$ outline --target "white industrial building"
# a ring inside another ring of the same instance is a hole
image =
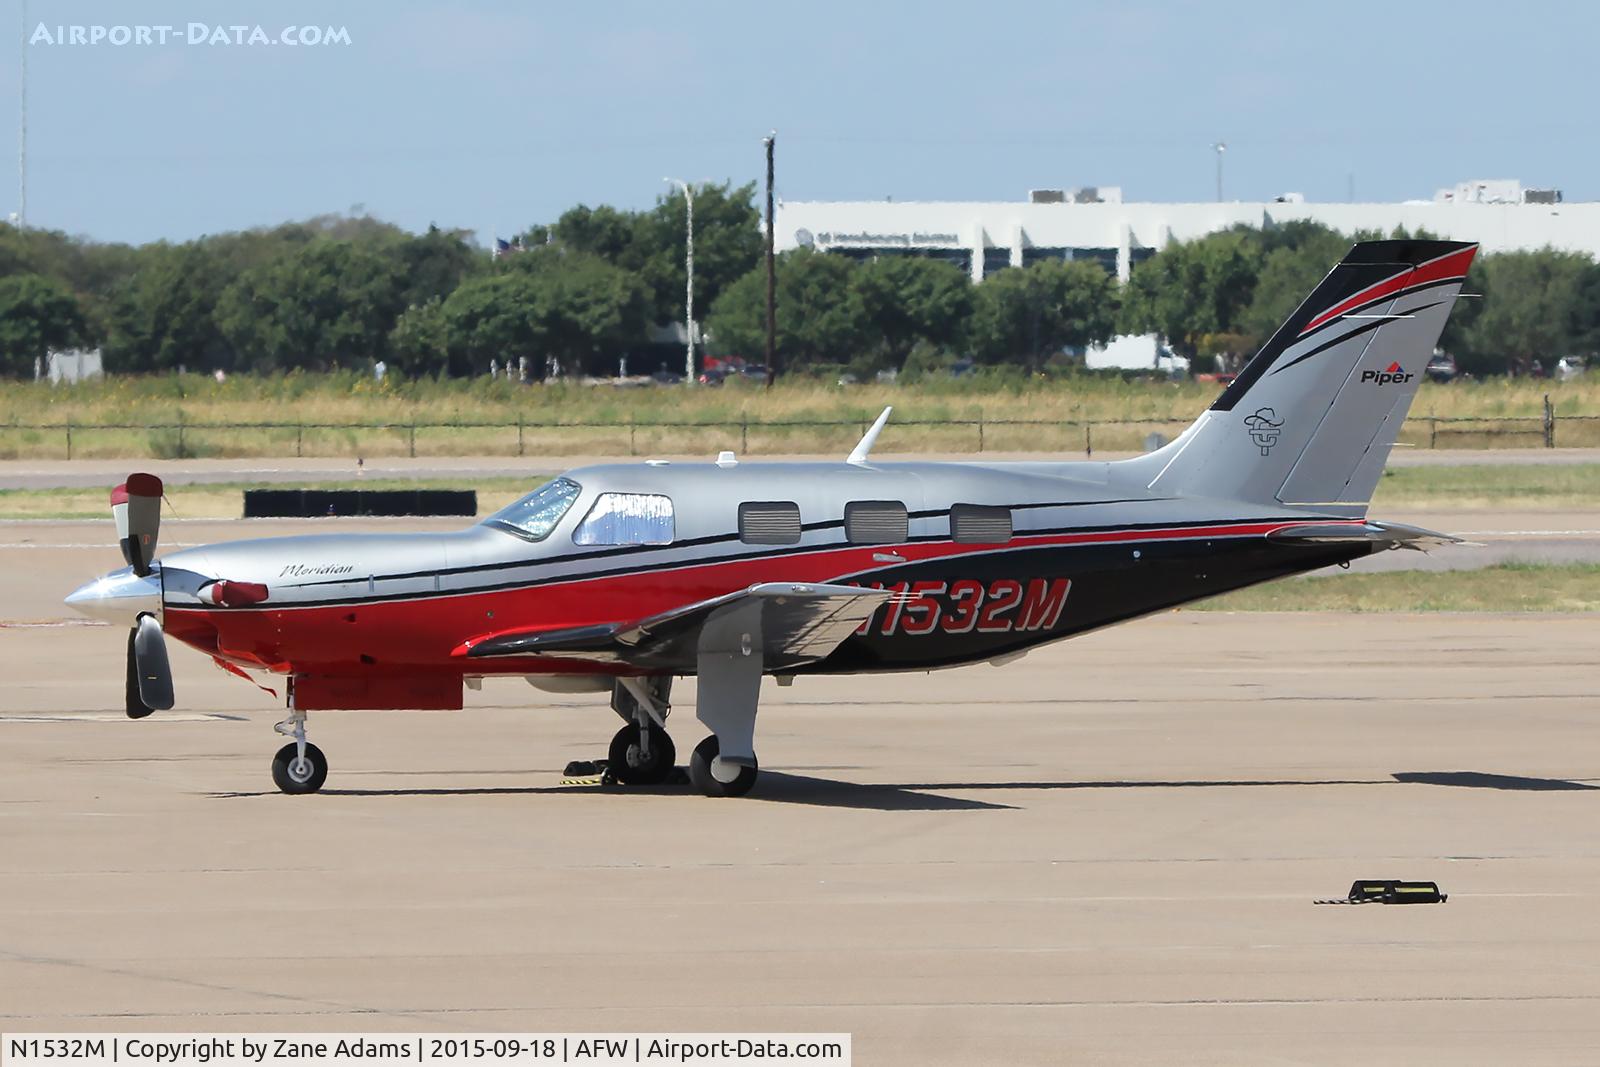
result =
[[[1132,267],[1173,240],[1188,240],[1240,224],[1265,228],[1299,220],[1313,220],[1341,232],[1425,230],[1440,238],[1479,241],[1486,252],[1551,248],[1600,255],[1600,202],[1564,203],[1558,190],[1526,189],[1516,180],[1468,181],[1438,192],[1433,199],[1395,203],[1312,203],[1292,192],[1269,202],[1172,203],[1123,202],[1120,189],[1036,190],[1023,202],[788,201],[778,204],[774,237],[778,250],[806,247],[864,258],[888,255],[914,255],[948,260],[968,271],[976,282],[996,270],[1046,259],[1093,259],[1126,280]]]

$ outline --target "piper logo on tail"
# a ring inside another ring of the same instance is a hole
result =
[[[1402,384],[1412,381],[1415,377],[1414,373],[1406,372],[1396,360],[1384,371],[1369,370],[1362,372],[1361,383],[1374,382],[1379,386],[1395,383]]]

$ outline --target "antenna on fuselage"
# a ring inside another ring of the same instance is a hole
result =
[[[847,458],[847,462],[856,465],[865,465],[868,461],[870,452],[892,411],[892,405],[885,408],[881,414],[864,435]]]

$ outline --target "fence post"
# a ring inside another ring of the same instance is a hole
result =
[[[409,454],[410,458],[415,458],[416,454],[415,448],[416,426],[416,421],[414,416],[409,427]]]
[[[1084,424],[1085,434],[1085,448],[1086,458],[1092,455],[1092,423],[1087,422]]]
[[[524,424],[523,415],[519,412],[517,419],[517,454],[519,458],[525,455],[524,445]]]
[[[1546,448],[1555,448],[1555,413],[1549,394],[1545,394],[1543,401],[1543,419],[1544,443]]]
[[[296,458],[303,457],[303,437],[304,423],[296,421]]]
[[[741,413],[741,437],[740,454],[743,455],[748,452],[748,415]]]
[[[1429,418],[1430,428],[1429,448],[1432,450],[1437,448],[1437,443],[1438,420],[1435,418]]]
[[[985,434],[983,410],[979,409],[977,424],[978,432],[978,446],[977,450],[980,454],[984,451],[985,443],[984,432]]]
[[[70,416],[66,419],[66,457],[69,461],[72,457],[72,424]]]
[[[630,412],[629,419],[629,428],[630,456],[637,456],[636,443],[636,415]]]
[[[177,422],[178,436],[177,458],[186,458],[185,441],[185,429],[183,412],[179,409]]]

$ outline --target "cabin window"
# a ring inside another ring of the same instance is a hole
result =
[[[568,511],[581,492],[579,484],[562,476],[553,480],[483,520],[484,524],[498,527],[530,541],[539,541],[547,537]]]
[[[854,543],[877,544],[903,543],[908,540],[908,513],[904,504],[897,501],[863,501],[847,503],[844,515],[847,540]]]
[[[672,500],[667,496],[651,494],[602,493],[573,534],[574,543],[581,545],[664,545],[673,542],[675,530]]]
[[[742,502],[738,508],[739,537],[743,543],[755,545],[783,545],[796,544],[801,540],[802,528],[798,504],[791,502]]]
[[[950,519],[952,540],[957,543],[970,544],[1001,544],[1009,542],[1013,534],[1012,514],[1010,508],[965,504],[956,504],[951,508]]]

